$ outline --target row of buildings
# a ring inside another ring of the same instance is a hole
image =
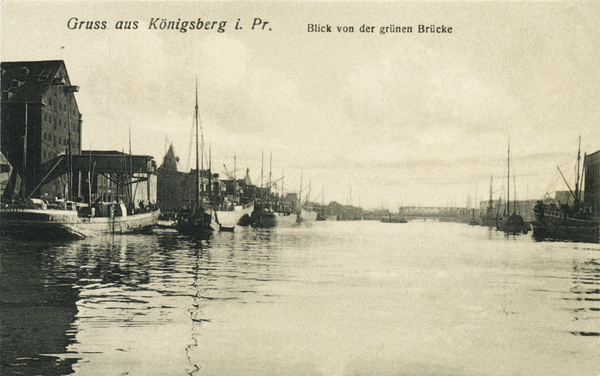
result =
[[[60,60],[38,61],[1,62],[1,96],[0,194],[3,202],[25,201],[30,198],[65,199],[84,202],[120,200],[130,207],[137,208],[141,205],[157,204],[163,212],[173,212],[190,207],[196,199],[196,179],[200,178],[203,191],[210,192],[212,197],[222,203],[267,198],[270,204],[281,206],[290,206],[297,201],[297,194],[269,195],[271,187],[257,187],[251,184],[248,174],[240,179],[229,178],[223,180],[209,170],[184,172],[178,171],[176,155],[171,145],[161,165],[157,167],[153,157],[144,155],[132,155],[116,151],[82,150],[82,136],[85,128],[75,95],[80,89],[71,82],[64,61]]]
[[[3,202],[23,201],[29,198],[67,199],[86,201],[120,199],[132,206],[141,202],[156,202],[156,164],[151,156],[135,156],[113,151],[82,151],[83,117],[78,107],[75,95],[80,89],[71,82],[64,61],[60,60],[40,61],[1,62],[1,84],[0,179],[0,194]]]
[[[196,177],[201,180],[202,189],[210,192],[220,203],[246,201],[268,198],[271,204],[290,210],[298,201],[298,195],[294,193],[271,195],[271,187],[259,187],[252,185],[248,172],[240,179],[233,176],[223,179],[208,170],[202,171],[179,172],[177,166],[178,159],[171,145],[161,165],[157,167],[153,157],[145,155],[131,155],[116,151],[104,151],[82,150],[82,135],[85,128],[75,95],[80,89],[71,82],[64,61],[60,60],[40,61],[1,62],[1,70],[0,195],[3,202],[36,198],[66,198],[87,202],[120,200],[132,207],[138,207],[140,202],[147,204],[158,204],[163,212],[174,212],[189,207],[195,200]],[[343,219],[368,218],[378,219],[387,213],[363,213],[361,208],[345,207],[334,202],[326,206],[314,205],[314,209],[324,215]],[[479,208],[467,209],[457,216],[466,219],[486,212],[489,202],[481,202]],[[530,221],[533,202],[519,202],[519,212]],[[558,192],[555,200],[559,205],[568,203],[571,196],[566,192]],[[493,209],[498,210],[505,205]]]

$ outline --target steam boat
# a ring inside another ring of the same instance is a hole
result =
[[[561,240],[578,241],[599,243],[600,220],[599,216],[600,202],[600,150],[590,155],[584,156],[583,171],[585,178],[580,180],[579,166],[580,151],[578,155],[577,179],[574,191],[569,190],[574,202],[570,204],[544,204],[541,200],[535,204],[533,210],[534,220],[531,224],[534,237],[538,239]]]
[[[90,206],[69,201],[60,202],[55,208],[48,208],[48,204],[40,199],[29,199],[24,207],[3,208],[0,212],[0,229],[3,235],[11,237],[30,239],[57,239],[80,238],[110,234],[145,233],[152,232],[158,220],[159,210],[150,208],[146,211],[128,215],[125,205],[121,203],[96,203]]]

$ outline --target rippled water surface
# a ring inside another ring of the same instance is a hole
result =
[[[0,285],[1,375],[460,375],[600,375],[600,245],[579,243],[536,242],[528,235],[506,237],[493,230],[453,223],[419,222],[396,224],[363,221],[359,222],[318,222],[311,228],[260,230],[248,228],[236,233],[221,233],[206,241],[194,240],[166,231],[144,236],[121,236],[60,243],[20,242],[0,238]]]

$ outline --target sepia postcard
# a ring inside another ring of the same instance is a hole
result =
[[[174,230],[142,237],[67,243],[1,241],[2,374],[161,375],[599,375],[600,258],[598,243],[600,119],[600,2],[587,1],[2,1],[0,10],[2,79],[2,201],[7,209],[19,196],[28,209],[68,208],[70,198],[82,224],[104,215],[112,231],[147,228],[146,223],[131,224],[139,214],[152,221],[181,219],[181,209],[196,210],[206,190],[217,197],[211,204],[249,207],[276,215],[308,216],[336,223],[274,232],[225,224],[228,209],[211,213],[216,232],[236,229],[234,235],[212,235],[211,240],[191,243]],[[591,234],[592,242],[536,242],[530,233],[551,225],[534,215],[568,217],[561,205]],[[505,237],[495,227],[502,211],[522,215],[519,236]],[[113,189],[123,176],[103,165],[113,163],[132,180]],[[494,213],[493,230],[482,224],[486,212]],[[277,215],[273,204],[284,206],[286,198],[294,201]],[[16,230],[43,234],[17,223]],[[117,205],[92,208],[93,202]]]

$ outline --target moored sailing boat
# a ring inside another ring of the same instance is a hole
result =
[[[262,187],[262,181],[261,184],[261,191],[263,195],[260,200],[259,205],[255,206],[251,216],[252,224],[253,227],[261,227],[265,228],[276,227],[291,227],[297,224],[298,214],[292,212],[291,208],[286,208],[283,201],[283,177],[281,178],[282,182],[282,196],[279,205],[273,205],[273,196],[271,189],[274,183],[272,179],[271,171],[272,161],[272,156],[270,162],[269,180],[267,189],[266,190],[267,198],[264,197],[265,190]],[[262,166],[261,168],[261,180],[262,178]]]
[[[176,227],[181,234],[199,237],[205,237],[210,236],[212,232],[220,230],[220,226],[213,211],[208,206],[202,205],[194,205],[190,212],[182,212],[177,222]]]
[[[497,213],[494,207],[494,203],[492,197],[493,176],[492,178],[491,176],[489,198],[488,204],[486,208],[486,212],[480,215],[480,225],[490,227],[496,227],[497,221]]]
[[[517,207],[516,200],[517,199],[513,200],[513,214],[510,213],[510,143],[508,149],[508,162],[507,197],[506,205],[504,214],[502,218],[498,218],[497,225],[497,230],[502,231],[508,234],[517,234],[521,233],[526,234],[528,233],[528,228],[523,219],[517,212]]]
[[[321,198],[321,209],[319,214],[317,215],[316,220],[317,221],[324,221],[327,219],[324,214],[324,186],[322,187]]]
[[[225,197],[221,205],[213,207],[214,208],[218,223],[219,222],[221,231],[235,231],[236,226],[245,224],[241,217],[249,218],[254,209],[254,201],[252,200],[248,202],[240,197],[240,188],[236,176],[236,159],[234,154],[234,169],[233,174],[228,175],[231,180],[230,185],[233,191],[233,195]]]
[[[204,174],[200,169],[199,146],[199,125],[198,102],[198,93],[196,84],[195,122],[196,169],[195,171],[196,177],[195,198],[195,202],[190,211],[179,213],[176,227],[179,232],[183,234],[199,237],[206,237],[211,235],[213,231],[220,231],[220,225],[217,219],[215,212],[212,207],[204,202],[204,183],[200,184],[200,180]],[[200,185],[202,186],[202,196],[200,196]],[[203,141],[202,143],[202,151],[203,149]]]
[[[531,224],[534,238],[540,239],[580,241],[599,243],[600,220],[598,213],[600,197],[600,150],[588,156],[584,156],[583,168],[585,176],[585,190],[584,199],[581,200],[583,179],[580,180],[579,166],[580,158],[580,152],[578,152],[577,163],[577,178],[574,192],[568,187],[574,202],[570,205],[565,203],[558,206],[554,204],[548,205],[540,201],[535,204],[533,210],[534,220]]]
[[[312,204],[310,201],[311,186],[311,182],[309,182],[308,192],[306,198],[306,209],[302,203],[301,197],[302,191],[302,175],[301,178],[300,190],[299,194],[298,201],[299,206],[298,211],[298,217],[297,219],[298,223],[302,223],[308,225],[312,224],[317,218],[318,213],[312,210]]]

